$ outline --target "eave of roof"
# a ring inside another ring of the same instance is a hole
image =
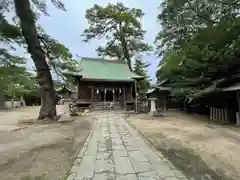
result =
[[[65,89],[70,92],[75,92],[75,91],[65,86],[63,86],[61,87],[56,89],[56,92],[59,92],[64,90]]]
[[[154,93],[154,92],[158,90],[159,92],[166,91],[170,91],[171,89],[172,88],[168,87],[158,86],[160,87],[153,88],[148,90],[147,93],[148,94]]]
[[[240,90],[240,83],[237,83],[237,84],[227,87],[220,89],[225,92],[232,91],[236,91]]]
[[[87,78],[81,78],[81,81],[88,81],[103,82],[132,82],[135,80],[133,79],[127,79],[129,80],[123,79],[101,79]]]
[[[148,92],[147,90],[146,94],[150,94],[154,92],[156,89],[157,88],[150,88],[152,89],[148,89]]]
[[[159,86],[160,87],[156,87],[161,91],[170,91],[172,89],[169,87]]]
[[[62,72],[63,75],[69,75],[70,76],[82,78],[82,75],[78,72]]]

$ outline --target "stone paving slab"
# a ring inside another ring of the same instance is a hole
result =
[[[109,112],[98,116],[97,115],[98,120],[96,124],[85,143],[81,151],[78,155],[73,165],[67,180],[87,180],[85,179],[94,180],[184,180],[188,179],[179,171],[161,154],[156,152],[146,144],[146,143],[132,127],[126,122],[121,114],[114,114],[114,112]]]

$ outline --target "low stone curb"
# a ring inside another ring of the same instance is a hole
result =
[[[77,165],[77,166],[81,163],[82,157],[83,157],[86,150],[88,146],[88,144],[90,140],[97,125],[98,121],[99,120],[96,120],[91,130],[85,140],[84,143],[83,147],[81,149],[77,155],[74,161],[68,176],[67,176],[66,180],[74,180],[77,175],[77,173],[73,170],[75,169],[75,165]]]

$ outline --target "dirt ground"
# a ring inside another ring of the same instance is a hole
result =
[[[240,180],[240,158],[239,154],[240,150],[240,128],[236,127],[211,123],[205,118],[195,115],[184,114],[180,112],[167,112],[162,114],[162,117],[150,117],[146,114],[130,115],[127,118],[128,122],[140,132],[155,149],[161,152],[177,167],[187,176],[191,179],[198,180]]]
[[[71,167],[74,158],[82,146],[95,120],[90,116],[80,116],[74,117],[74,121],[61,123],[57,122],[51,123],[39,123],[39,122],[31,124],[29,120],[25,121],[27,119],[32,119],[36,117],[39,109],[38,107],[30,107],[6,112],[0,112],[1,119],[0,122],[0,179],[5,180],[64,180]],[[58,107],[58,112],[62,108]]]

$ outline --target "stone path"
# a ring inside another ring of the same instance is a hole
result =
[[[187,180],[171,163],[160,154],[156,154],[145,142],[132,127],[131,128],[121,115],[109,112],[97,116],[98,120],[80,153],[78,155],[73,165],[67,180],[139,180]]]

